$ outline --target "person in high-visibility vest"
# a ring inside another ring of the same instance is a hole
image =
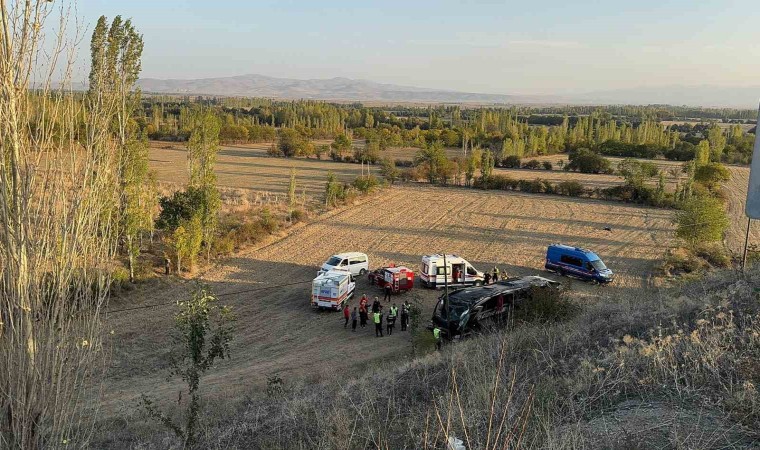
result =
[[[492,274],[492,279],[495,284],[499,279],[499,275],[500,275],[498,267],[494,266]]]
[[[382,313],[378,310],[378,311],[373,313],[373,320],[375,324],[376,336],[377,337],[383,337],[382,322]]]
[[[435,343],[436,347],[437,350],[441,350],[441,335],[440,337],[441,330],[437,327],[436,326],[433,330],[433,335],[435,339]]]

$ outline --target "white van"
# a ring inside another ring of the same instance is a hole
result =
[[[344,303],[354,295],[356,284],[352,276],[348,271],[342,270],[332,270],[318,275],[313,281],[312,285],[311,304],[314,308],[340,310]]]
[[[483,284],[484,280],[484,273],[477,270],[466,260],[456,255],[446,255],[444,264],[444,255],[436,254],[423,256],[421,270],[419,275],[422,282],[425,286],[433,288],[439,287],[443,287],[445,282],[450,286],[458,287],[465,286],[479,286]]]
[[[369,269],[368,258],[366,254],[358,252],[350,252],[346,253],[342,253],[331,256],[321,267],[318,273],[323,273],[335,269],[348,271],[353,275],[365,275]]]

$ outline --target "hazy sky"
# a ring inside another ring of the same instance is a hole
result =
[[[238,75],[251,73],[290,78],[329,78],[337,76],[424,87],[490,93],[574,93],[627,87],[710,84],[729,86],[760,85],[760,7],[758,0],[512,1],[421,0],[349,1],[267,1],[196,1],[164,0],[142,1],[79,0],[78,13],[88,26],[88,37],[99,15],[130,17],[144,36],[143,77],[170,78],[195,78]]]

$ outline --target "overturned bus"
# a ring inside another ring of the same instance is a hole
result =
[[[520,308],[525,303],[530,301],[535,294],[535,289],[546,289],[559,290],[560,283],[538,276],[527,276],[519,278],[512,278],[485,286],[465,288],[449,293],[449,306],[446,305],[445,294],[440,297],[435,307],[430,328],[439,328],[443,336],[449,339],[462,337],[474,332],[497,324],[506,319],[511,310]]]

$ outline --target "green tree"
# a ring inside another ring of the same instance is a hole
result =
[[[442,168],[448,162],[443,147],[438,140],[428,145],[424,148],[418,151],[415,157],[415,165],[422,167],[426,177],[430,183],[434,183],[438,180]]]
[[[710,150],[710,157],[711,161],[717,162],[721,161],[726,144],[726,137],[721,128],[717,124],[712,124],[708,129],[708,138]]]
[[[714,190],[723,182],[729,181],[731,177],[730,171],[722,164],[716,162],[712,162],[707,164],[697,167],[694,174],[694,180],[705,185],[709,188]]]
[[[305,156],[309,156],[314,153],[313,146],[309,139],[303,136],[298,130],[289,128],[281,128],[278,133],[277,147],[285,157]]]
[[[695,152],[694,160],[697,167],[704,165],[710,162],[710,143],[706,140],[701,140],[697,146]]]
[[[295,209],[296,205],[296,173],[295,168],[291,168],[290,173],[290,177],[288,189],[288,219],[292,222]]]
[[[729,225],[729,221],[726,215],[725,208],[722,202],[718,199],[711,197],[693,197],[683,203],[682,209],[676,212],[675,222],[677,225],[676,235],[681,238],[691,245],[702,243],[720,241]]]
[[[400,170],[397,168],[392,160],[388,158],[386,158],[381,161],[380,173],[386,181],[392,185],[397,181],[400,175]]]
[[[334,173],[328,171],[327,177],[327,181],[325,191],[325,205],[329,207],[337,206],[338,202],[343,200],[345,197],[345,189],[343,185],[337,178]]]
[[[611,164],[609,160],[587,149],[582,148],[569,155],[569,162],[567,166],[568,170],[578,171],[582,173],[608,173],[611,169]]]
[[[178,302],[179,311],[175,317],[174,328],[172,335],[173,350],[170,359],[170,368],[169,378],[178,377],[187,384],[187,389],[184,396],[181,391],[177,403],[186,405],[181,421],[177,422],[171,416],[160,411],[148,396],[142,395],[142,403],[149,415],[173,432],[182,442],[184,448],[192,448],[196,446],[202,405],[200,399],[200,384],[202,376],[211,368],[216,360],[229,358],[235,318],[228,306],[219,306],[217,298],[206,288],[199,285],[190,300]]]
[[[188,163],[190,179],[189,187],[201,193],[201,204],[198,213],[200,221],[202,238],[207,254],[207,260],[210,260],[210,254],[212,243],[218,223],[218,212],[221,206],[221,197],[216,185],[216,175],[214,171],[219,144],[220,123],[211,111],[205,108],[197,108],[193,113],[191,118],[190,135],[188,142]]]
[[[334,140],[331,144],[334,154],[338,156],[338,159],[343,159],[344,154],[350,150],[352,146],[351,139],[345,134],[341,133],[336,136]]]
[[[493,172],[495,162],[493,154],[490,150],[486,150],[483,154],[480,171],[481,171],[481,178],[484,187],[487,186]]]
[[[152,220],[158,197],[148,166],[148,156],[147,143],[133,117],[140,104],[140,91],[134,89],[141,70],[141,57],[143,50],[143,39],[129,20],[123,22],[120,16],[116,16],[108,28],[106,16],[100,16],[91,39],[91,69],[89,73],[91,105],[111,105],[116,139],[119,145],[118,166],[119,196],[116,207],[119,220],[119,237],[126,251],[130,281],[134,281],[135,260],[139,256],[141,235],[151,230]]]

